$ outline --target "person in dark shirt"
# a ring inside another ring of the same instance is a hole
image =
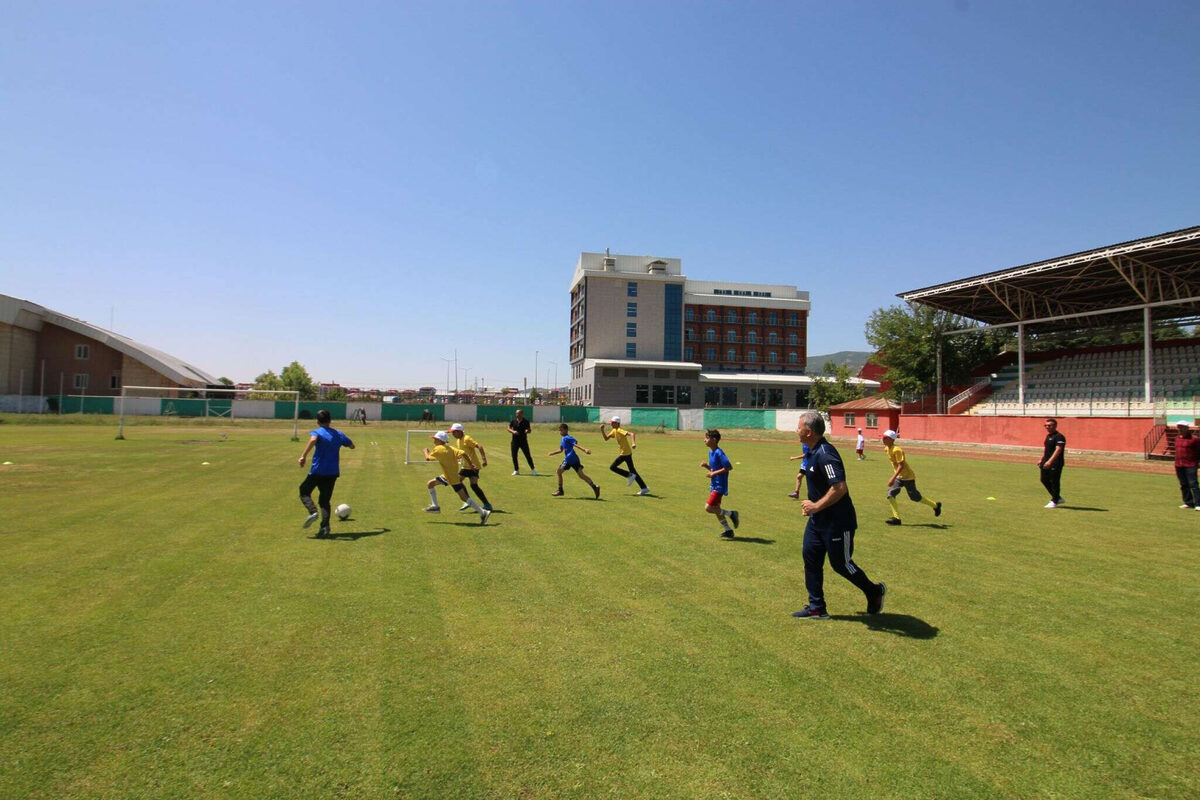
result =
[[[1050,495],[1051,499],[1044,507],[1050,509],[1056,508],[1064,503],[1061,493],[1061,476],[1065,460],[1065,451],[1066,439],[1057,429],[1057,420],[1053,418],[1047,418],[1044,423],[1047,433],[1044,443],[1044,452],[1042,458],[1038,463],[1041,473],[1041,482]]]
[[[808,605],[792,616],[805,619],[829,619],[823,591],[823,569],[826,555],[833,570],[859,588],[867,598],[866,614],[876,614],[882,611],[887,588],[884,583],[873,583],[852,559],[855,530],[857,526],[856,512],[847,487],[843,463],[836,449],[824,438],[825,421],[816,411],[808,411],[801,418],[797,431],[801,441],[810,448],[806,470],[808,499],[802,502],[802,513],[808,517],[803,540],[803,556]]]
[[[518,408],[515,412],[515,417],[509,422],[508,431],[512,435],[511,452],[513,467],[512,475],[519,475],[518,453],[523,452],[532,474],[536,476],[538,474],[534,466],[528,442],[528,436],[531,431],[531,424],[524,416],[522,408]]]
[[[1197,479],[1198,467],[1200,463],[1200,439],[1193,435],[1188,422],[1182,421],[1177,423],[1177,435],[1174,442],[1175,456],[1175,471],[1180,487],[1183,503],[1179,508],[1200,510],[1200,486]]]
[[[310,452],[313,456],[309,473],[299,488],[300,499],[309,514],[302,527],[307,528],[320,517],[321,523],[317,537],[324,538],[330,534],[331,501],[336,481],[340,474],[339,451],[341,447],[356,449],[351,439],[331,426],[331,416],[328,410],[322,409],[317,412],[318,428],[310,432],[310,439],[298,462],[302,468]],[[319,489],[319,511],[311,496],[314,489]]]

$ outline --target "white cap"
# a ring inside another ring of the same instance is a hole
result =
[[[454,423],[450,428],[451,431],[464,431],[464,426],[460,423]]]
[[[889,429],[883,433],[881,438],[890,438],[894,440],[899,439],[897,432],[893,430]]]
[[[439,441],[445,443],[447,442],[449,437],[446,431],[438,431],[432,435],[431,438]]]
[[[613,416],[610,421],[613,423],[617,423],[619,424],[621,420],[619,416]]]

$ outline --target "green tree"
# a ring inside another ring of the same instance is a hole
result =
[[[298,391],[301,400],[312,400],[317,398],[317,387],[306,369],[296,360],[281,370],[279,377],[282,389]]]
[[[331,402],[341,402],[347,400],[347,394],[344,388],[339,386],[331,389],[327,392],[325,399]]]
[[[219,377],[217,381],[225,386],[230,387],[234,386],[234,382],[230,379],[226,377]]]
[[[861,384],[850,383],[852,377],[848,365],[827,361],[823,367],[823,375],[815,377],[809,395],[809,403],[812,408],[826,412],[830,406],[861,398],[863,391]]]
[[[279,376],[269,369],[268,371],[257,376],[254,380],[253,389],[260,390],[279,390],[284,388],[280,380]],[[279,396],[252,391],[247,394],[248,399],[265,400],[272,400],[279,399]]]
[[[865,334],[868,342],[876,351],[870,360],[886,369],[883,380],[890,384],[887,395],[894,398],[922,396],[936,389],[938,347],[941,342],[943,385],[970,383],[970,371],[1015,343],[1015,333],[1009,329],[982,330],[946,335],[947,331],[981,327],[965,318],[923,305],[914,304],[876,309],[867,321]]]

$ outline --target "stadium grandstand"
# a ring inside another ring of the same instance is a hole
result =
[[[904,292],[897,296],[908,303],[926,305],[975,322],[980,326],[947,333],[947,346],[952,346],[954,334],[985,329],[1014,328],[1017,348],[978,368],[978,382],[936,405],[941,414],[903,415],[908,439],[1031,445],[1041,430],[1035,427],[1045,415],[1076,419],[1072,448],[1163,454],[1171,448],[1167,427],[1182,420],[1194,425],[1200,416],[1200,340],[1193,338],[1154,341],[1155,325],[1194,326],[1200,318],[1200,230],[1197,226]],[[1141,325],[1141,342],[1067,350],[1030,350],[1028,336],[1131,326]]]

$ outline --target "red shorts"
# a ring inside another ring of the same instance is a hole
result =
[[[720,507],[723,495],[718,491],[714,491],[711,492],[706,505],[712,507]]]

